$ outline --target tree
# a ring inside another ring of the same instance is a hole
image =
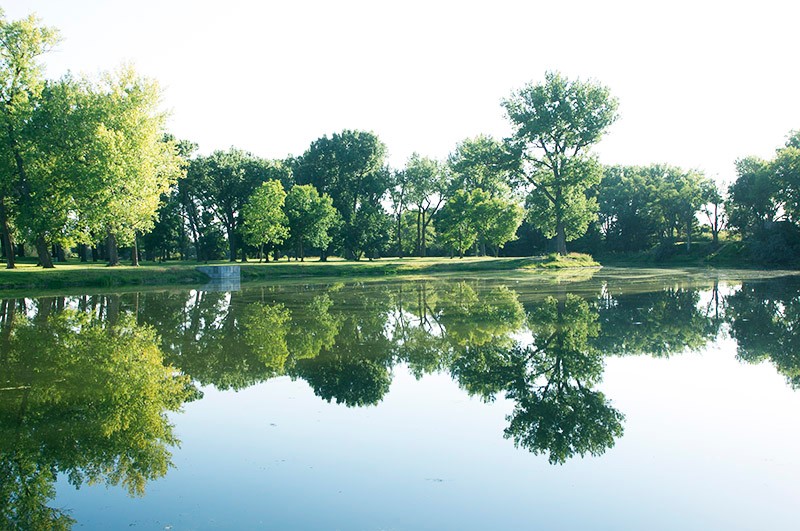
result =
[[[768,161],[754,157],[748,157],[736,161],[737,180],[728,188],[729,201],[726,205],[731,226],[737,229],[744,237],[751,236],[758,232],[763,230],[770,224],[777,220],[782,206],[778,200],[779,186]]]
[[[432,220],[446,200],[448,188],[448,175],[447,168],[438,161],[413,153],[406,164],[404,172],[408,187],[408,202],[416,206],[417,222],[417,233],[416,246],[418,255],[422,257],[426,256],[426,240],[424,236]]]
[[[719,241],[719,233],[726,227],[727,221],[727,215],[724,209],[724,198],[718,184],[709,179],[705,184],[702,195],[705,202],[701,207],[701,211],[706,215],[712,234],[712,243],[716,246]]]
[[[314,141],[305,153],[294,161],[293,172],[297,184],[312,184],[321,194],[329,194],[342,219],[341,234],[346,258],[354,258],[358,251],[352,244],[364,240],[364,235],[357,232],[364,227],[356,223],[358,212],[365,208],[373,208],[380,203],[391,183],[391,174],[384,166],[386,147],[373,132],[345,130],[330,137],[324,136]],[[323,249],[321,260],[326,260],[328,249]]]
[[[288,221],[283,209],[287,195],[280,181],[271,180],[263,183],[253,194],[243,208],[244,223],[242,229],[245,241],[251,245],[257,246],[263,251],[264,245],[279,245],[285,240],[289,233]]]
[[[502,103],[514,129],[511,142],[523,165],[522,181],[532,188],[528,203],[531,221],[550,237],[555,236],[558,254],[566,255],[566,242],[582,235],[595,215],[597,208],[596,200],[585,197],[585,190],[600,182],[601,174],[599,165],[589,151],[616,119],[617,101],[604,86],[592,82],[570,81],[558,73],[548,72],[542,85],[528,84]]]
[[[294,185],[286,196],[285,209],[289,230],[289,238],[295,250],[295,257],[303,261],[305,254],[305,246],[309,245],[323,249],[328,247],[332,238],[331,232],[338,220],[338,215],[331,198],[326,194],[320,195],[313,185]]]
[[[437,221],[437,227],[444,242],[451,246],[458,253],[459,258],[463,258],[465,252],[477,241],[478,233],[475,217],[473,195],[469,192],[462,190],[457,190],[443,207]]]
[[[93,164],[97,193],[91,195],[81,209],[94,212],[89,222],[108,235],[109,266],[118,263],[116,244],[133,244],[132,265],[138,265],[138,252],[136,236],[152,229],[162,197],[184,174],[183,162],[178,153],[177,142],[164,134],[167,115],[159,109],[161,90],[156,81],[139,76],[131,66],[125,66],[116,72],[104,75],[96,89],[96,107],[101,114],[101,124],[97,136],[97,162]]]
[[[450,187],[452,193],[459,189],[470,191],[477,189],[481,189],[485,191],[493,198],[497,197],[508,198],[511,194],[510,184],[518,171],[519,162],[510,151],[506,145],[490,136],[480,135],[465,140],[458,144],[455,150],[448,158],[448,164],[451,175]]]
[[[249,153],[232,147],[229,151],[216,151],[209,156],[195,158],[190,163],[187,176],[191,182],[191,191],[197,195],[197,200],[204,209],[211,213],[224,230],[227,236],[229,251],[229,261],[235,261],[239,250],[238,240],[241,226],[244,221],[242,211],[244,205],[256,189],[264,182],[270,179],[285,180],[288,169],[279,161],[269,161],[260,159]],[[241,257],[245,259],[244,249]]]
[[[481,244],[483,254],[485,254],[485,247],[488,246],[492,249],[495,256],[499,255],[499,250],[508,242],[516,239],[516,233],[523,220],[524,214],[523,208],[514,201],[497,197],[492,197],[486,192],[481,189],[477,189],[472,192],[473,210],[478,236],[478,240]]]
[[[405,171],[396,171],[392,173],[392,185],[389,191],[395,225],[394,229],[398,255],[399,259],[404,257],[404,244],[403,240],[404,232],[403,222],[407,207],[409,187],[409,180]]]
[[[30,148],[25,145],[21,137],[44,87],[43,70],[37,59],[52,48],[58,40],[58,34],[55,29],[44,26],[33,16],[17,21],[9,22],[5,20],[4,13],[0,9],[0,166],[0,229],[6,254],[7,268],[14,268],[14,245],[11,219],[15,212],[30,208],[33,197],[28,175],[28,167],[25,156]],[[42,265],[53,267],[43,235],[36,235],[36,243]]]

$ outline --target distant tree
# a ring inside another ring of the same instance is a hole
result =
[[[306,244],[323,249],[328,247],[332,238],[332,232],[338,221],[338,214],[333,205],[332,199],[326,194],[320,195],[313,185],[294,185],[286,196],[285,208],[289,229],[289,239],[295,250],[295,257],[304,260]]]
[[[736,161],[737,180],[730,185],[728,192],[729,200],[726,204],[731,226],[738,230],[745,238],[765,229],[770,224],[778,219],[782,206],[778,198],[780,188],[769,162],[755,157],[748,157]]]
[[[391,185],[391,174],[384,165],[386,147],[374,133],[361,131],[345,130],[330,137],[324,136],[314,141],[305,153],[293,161],[293,173],[297,184],[312,184],[321,194],[329,194],[342,219],[341,238],[346,258],[355,258],[359,251],[352,246],[363,239],[363,226],[357,224],[357,219],[362,221],[366,218],[357,214],[364,208],[370,209],[378,205]],[[327,256],[327,249],[323,249],[321,259],[325,260]]]
[[[448,164],[451,174],[451,180],[449,184],[452,192],[459,189],[470,191],[477,189],[481,189],[487,192],[492,198],[497,197],[508,198],[511,194],[510,184],[519,170],[519,161],[505,144],[489,136],[480,135],[465,140],[458,144],[455,150],[448,158]]]
[[[413,153],[407,162],[403,173],[408,184],[408,202],[414,205],[417,216],[416,248],[418,256],[426,257],[426,239],[423,237],[434,217],[445,202],[449,188],[449,178],[447,168],[438,161]]]
[[[38,59],[58,42],[58,32],[53,28],[44,26],[33,16],[17,21],[5,21],[4,14],[0,9],[0,229],[6,256],[7,268],[14,268],[13,215],[22,210],[28,211],[37,207],[34,203],[36,198],[29,179],[29,164],[25,156],[34,146],[27,146],[23,137],[27,124],[36,107],[44,87],[43,69]],[[53,267],[44,234],[36,234],[35,241],[43,267]]]
[[[365,206],[357,212],[349,230],[345,234],[344,242],[347,248],[351,249],[353,259],[359,260],[364,256],[371,260],[380,257],[386,249],[392,224],[392,220],[380,205]]]
[[[725,199],[717,183],[709,180],[705,184],[702,194],[704,203],[701,207],[701,211],[706,215],[712,235],[712,243],[717,246],[719,239],[719,233],[726,227],[727,221],[727,215],[724,208]]]
[[[481,254],[485,254],[485,247],[488,246],[496,257],[506,243],[516,239],[516,233],[524,218],[524,209],[515,201],[491,196],[479,188],[472,192],[473,209],[479,241],[484,249]]]
[[[404,231],[403,220],[408,208],[409,181],[408,176],[405,171],[400,170],[392,172],[392,181],[389,193],[389,198],[391,202],[393,215],[395,223],[394,228],[394,232],[398,254],[399,258],[403,258],[405,249],[404,246],[404,238],[406,231]]]
[[[263,256],[264,245],[280,245],[288,237],[289,231],[288,220],[284,210],[285,201],[287,195],[280,181],[276,180],[270,180],[261,184],[250,197],[243,207],[244,222],[241,229],[246,243],[260,248],[259,256]]]
[[[596,200],[585,195],[587,189],[599,183],[601,176],[600,166],[588,150],[601,139],[602,135],[616,119],[617,100],[611,96],[607,88],[596,83],[569,80],[557,73],[546,73],[545,83],[527,85],[504,100],[503,105],[514,129],[511,141],[523,164],[522,181],[533,189],[527,200],[531,221],[550,237],[555,237],[557,250],[562,255],[567,254],[566,242],[582,235],[597,212]]]
[[[604,174],[598,195],[600,230],[604,237],[606,246],[610,251],[639,251],[650,248],[658,242],[663,222],[657,204],[657,185],[652,173],[646,168],[631,166],[613,166],[604,168]]]
[[[462,259],[467,250],[474,245],[478,237],[478,231],[473,194],[464,190],[458,190],[450,198],[442,209],[437,221],[437,227],[443,241],[454,249]]]
[[[190,180],[192,193],[197,194],[199,204],[206,210],[213,213],[214,217],[221,225],[227,237],[228,245],[228,256],[230,261],[235,261],[240,250],[239,241],[240,228],[244,221],[242,210],[245,204],[255,190],[264,182],[271,179],[284,180],[289,170],[279,161],[270,161],[258,158],[247,152],[234,148],[227,151],[217,151],[208,156],[198,157],[190,162],[187,178]],[[242,260],[246,259],[245,252],[242,248]]]

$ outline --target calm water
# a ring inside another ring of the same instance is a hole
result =
[[[189,290],[2,300],[0,309],[0,529],[339,529],[343,530],[540,529],[583,530],[796,529],[800,475],[800,276],[604,269],[597,273],[387,282],[263,285],[232,292]]]

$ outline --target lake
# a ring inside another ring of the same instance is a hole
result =
[[[729,530],[796,529],[800,472],[800,277],[778,272],[607,269],[556,274],[507,273],[483,276],[357,281],[321,281],[245,284],[239,292],[188,289],[4,299],[0,310],[0,529],[228,529],[455,530],[488,529]]]

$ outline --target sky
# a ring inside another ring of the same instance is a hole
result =
[[[388,147],[390,165],[401,168],[413,152],[444,160],[460,141],[482,133],[502,138],[512,131],[499,103],[527,83],[543,81],[546,70],[606,85],[619,101],[619,118],[595,149],[604,164],[667,163],[701,171],[723,183],[735,179],[734,160],[749,155],[770,157],[792,129],[800,129],[800,77],[796,25],[800,17],[800,1],[701,1],[638,2],[440,1],[187,1],[13,0],[0,3],[8,20],[35,13],[45,24],[59,29],[63,40],[43,58],[48,77],[56,78],[68,71],[93,76],[131,62],[141,74],[157,79],[163,88],[163,106],[170,111],[169,130],[178,137],[198,143],[202,154],[234,146],[270,159],[302,154],[314,139],[346,129],[373,130]]]

